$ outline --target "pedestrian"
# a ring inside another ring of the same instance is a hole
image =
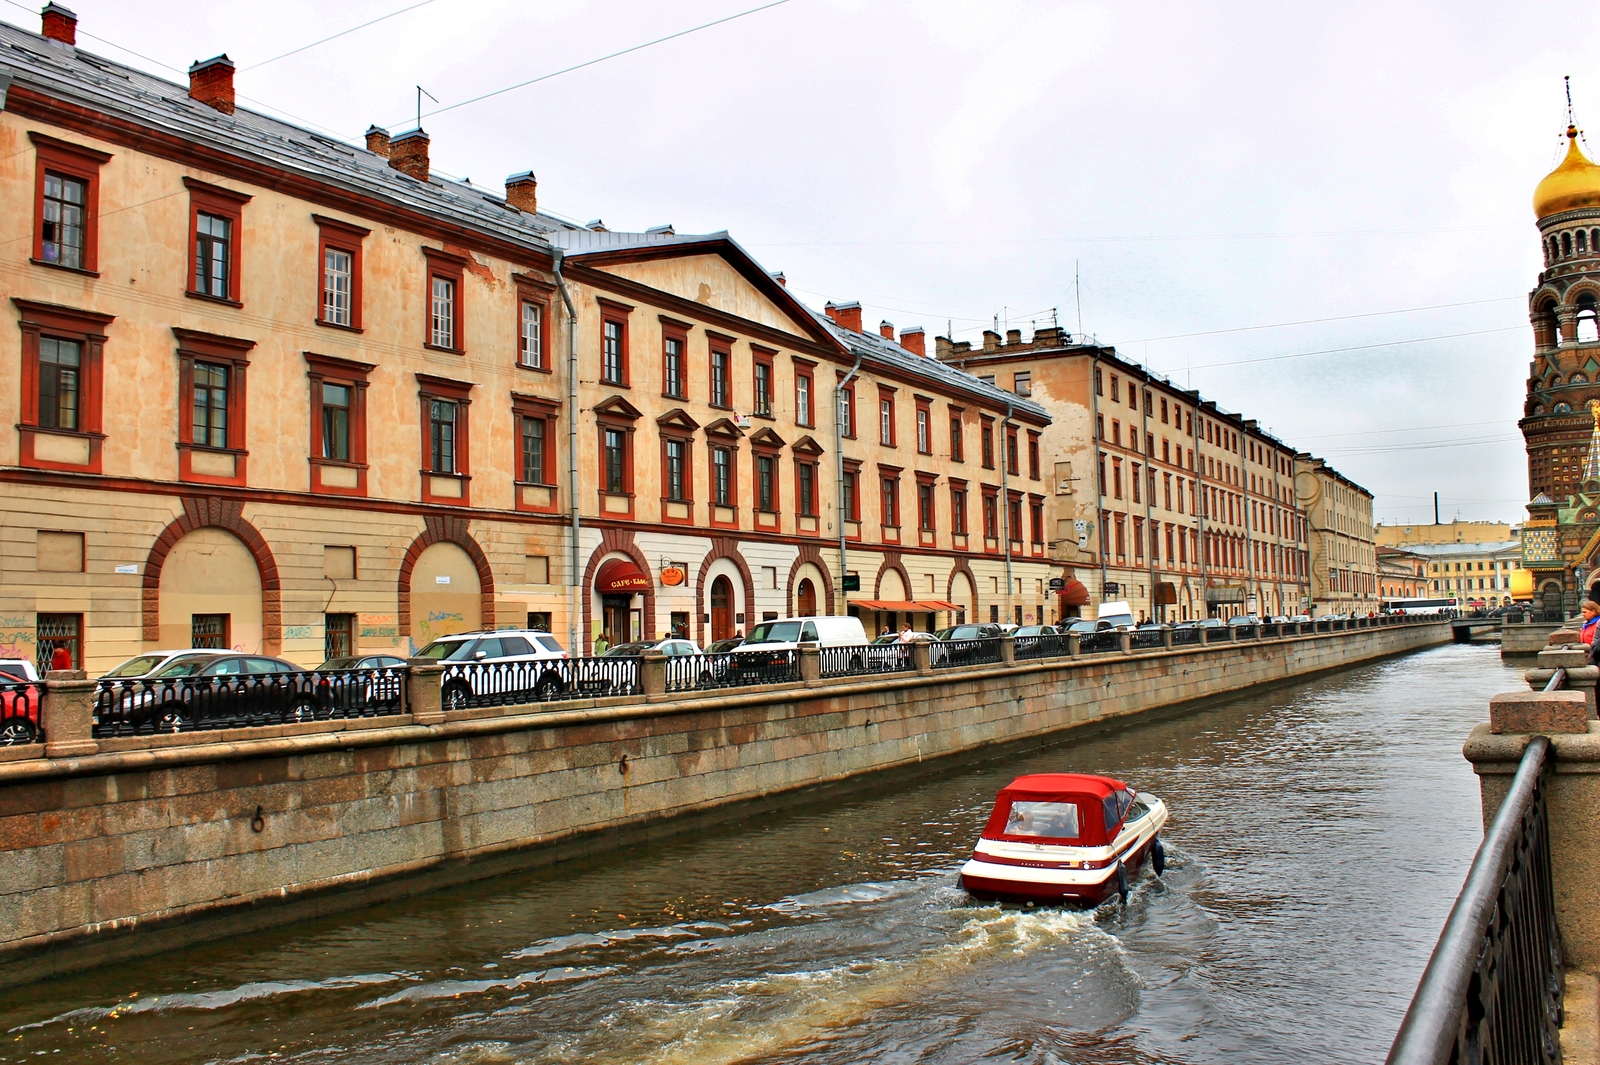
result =
[[[902,643],[909,643],[913,641],[914,637],[914,631],[908,622],[899,633],[897,642]]]
[[[52,653],[50,663],[50,670],[69,670],[73,669],[71,653],[63,646],[57,646]]]
[[[1596,663],[1596,649],[1598,645],[1595,637],[1600,631],[1600,605],[1594,598],[1585,598],[1580,607],[1582,619],[1580,631],[1580,639],[1583,644],[1588,645],[1591,663]]]
[[[601,656],[610,648],[611,644],[610,636],[608,631],[604,631],[594,640],[593,651],[594,656]]]

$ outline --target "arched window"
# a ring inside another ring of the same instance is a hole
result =
[[[1588,246],[1587,231],[1579,230],[1576,234],[1575,247],[1578,254],[1582,255],[1587,253]]]
[[[1571,255],[1572,250],[1572,241],[1570,232],[1561,234],[1561,246],[1563,256]]]
[[[1600,229],[1590,230],[1590,248],[1600,252]]]
[[[1569,384],[1584,384],[1588,383],[1588,378],[1586,374],[1582,372],[1576,372],[1569,377]]]
[[[1548,238],[1547,245],[1547,257],[1548,261],[1553,262],[1559,259],[1559,238],[1553,235]]]
[[[1564,402],[1558,402],[1554,407],[1552,412],[1555,414],[1559,414],[1570,413],[1570,405]]]
[[[1600,341],[1600,322],[1597,322],[1597,301],[1593,292],[1584,292],[1578,299],[1577,338],[1580,342],[1593,342]]]

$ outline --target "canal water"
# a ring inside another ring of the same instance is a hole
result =
[[[1495,646],[1450,645],[1099,734],[1064,734],[1056,744],[742,819],[596,858],[428,895],[368,912],[251,935],[0,994],[0,1061],[478,1065],[548,1062],[621,1063],[1195,1063],[1381,1061],[1481,837],[1476,781],[1459,748],[1494,692],[1520,687],[1520,670],[1502,664]],[[1107,772],[1164,797],[1171,807],[1166,877],[1141,876],[1126,906],[1113,901],[1094,913],[1007,909],[970,902],[954,882],[999,788],[1020,772]]]

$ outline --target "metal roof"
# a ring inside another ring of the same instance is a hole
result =
[[[190,98],[188,88],[0,21],[0,78],[46,95],[234,154],[240,159],[302,174],[344,189],[437,217],[448,222],[544,250],[550,234],[571,224],[551,216],[525,214],[505,205],[504,197],[477,186],[432,175],[423,183],[390,167],[386,158],[332,137],[319,134],[239,106],[231,116]]]

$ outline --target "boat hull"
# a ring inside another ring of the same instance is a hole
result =
[[[960,886],[976,899],[995,902],[1094,907],[1119,893],[1118,856],[1129,885],[1147,862],[1166,819],[1166,807],[1157,800],[1148,821],[1130,828],[1115,848],[1090,852],[1072,847],[1029,847],[1026,853],[986,853],[985,848],[996,845],[982,840],[978,850],[962,868],[958,878]],[[1075,858],[1107,862],[1100,868],[1081,868],[1084,862]]]

